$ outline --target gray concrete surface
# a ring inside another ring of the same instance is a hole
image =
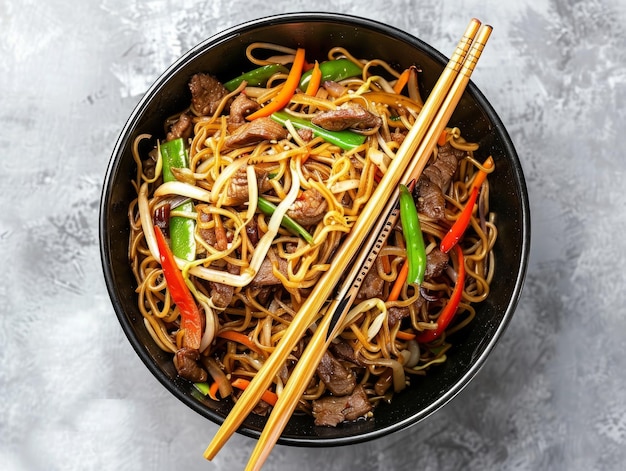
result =
[[[217,427],[176,401],[144,368],[121,331],[106,293],[99,260],[97,221],[101,184],[114,142],[129,113],[153,80],[183,52],[210,35],[247,20],[279,12],[312,10],[344,12],[378,19],[408,31],[448,54],[470,16],[494,25],[494,33],[473,78],[507,125],[520,155],[529,185],[533,224],[532,253],[527,281],[517,313],[495,351],[472,383],[445,408],[411,429],[362,445],[320,450],[277,446],[266,465],[266,470],[488,470],[618,470],[626,460],[626,310],[624,306],[626,234],[625,160],[621,149],[626,105],[626,10],[623,0],[540,0],[390,1],[379,2],[276,0],[269,2],[230,0],[148,1],[130,0],[64,1],[0,0],[0,338],[0,468],[8,470],[242,470],[254,441],[237,435],[211,464],[201,454]]]

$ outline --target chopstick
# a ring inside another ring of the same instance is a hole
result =
[[[425,135],[431,121],[436,114],[460,69],[480,23],[473,19],[467,29],[452,58],[441,75],[417,119],[370,199],[344,242],[339,248],[335,256],[334,266],[345,266],[351,262],[365,237],[377,219],[386,202],[390,199],[400,180],[402,172],[407,166]],[[343,273],[338,270],[330,270],[324,273],[309,296],[305,301],[273,351],[257,374],[235,404],[204,453],[206,459],[212,459],[256,405],[264,391],[268,388],[273,379],[296,344],[313,322]],[[330,323],[331,316],[325,316],[323,324]],[[331,312],[333,301],[326,312]]]
[[[397,191],[395,196],[389,200],[376,226],[360,252],[362,264],[354,265],[359,268],[351,271],[346,278],[339,293],[339,297],[335,298],[329,307],[296,365],[276,404],[251,455],[246,471],[256,471],[260,469],[286,426],[324,353],[332,340],[341,331],[341,322],[350,308],[364,277],[368,271],[398,218],[397,201]],[[492,27],[484,24],[480,29],[457,78],[427,132],[412,161],[415,165],[401,179],[402,184],[413,180],[417,180],[430,156],[437,140],[450,118],[465,89],[474,68],[491,33]]]

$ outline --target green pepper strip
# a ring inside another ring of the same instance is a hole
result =
[[[456,314],[464,290],[465,280],[465,273],[464,256],[461,248],[456,244],[454,248],[456,252],[458,267],[456,283],[450,298],[448,302],[440,314],[437,320],[437,329],[424,331],[415,338],[420,343],[427,343],[436,339],[445,331]]]
[[[426,268],[426,255],[423,237],[419,222],[419,219],[414,199],[407,186],[400,184],[400,216],[402,225],[402,229],[406,244],[408,267],[407,283],[412,284],[421,284],[423,280]]]
[[[196,244],[194,236],[195,224],[194,220],[186,217],[172,216],[169,222],[169,233],[173,252],[175,256],[188,261],[194,261],[196,253]],[[182,137],[161,144],[160,148],[163,165],[163,178],[164,182],[176,181],[171,168],[188,168],[187,154]],[[193,202],[189,201],[182,204],[172,209],[177,211],[194,212]]]
[[[270,64],[254,69],[239,76],[225,83],[224,86],[228,91],[234,91],[245,80],[249,86],[261,86],[265,85],[270,77],[277,73],[283,73],[287,74],[289,70],[281,64]]]
[[[296,129],[310,129],[314,136],[323,138],[324,140],[345,150],[350,150],[363,144],[367,136],[347,130],[337,131],[330,131],[313,124],[308,120],[292,116],[285,111],[273,112],[270,117],[277,122],[283,125],[289,120]]]
[[[313,244],[313,238],[311,234],[306,231],[303,227],[289,216],[285,215],[280,224],[286,229],[295,235],[301,236],[304,239],[310,244]],[[258,207],[260,211],[269,216],[273,214],[276,209],[276,206],[263,197],[259,196],[258,199]]]
[[[362,75],[362,68],[348,59],[342,58],[339,59],[327,61],[320,64],[320,69],[322,73],[321,83],[329,80],[334,81],[339,81],[351,77]],[[300,83],[300,90],[305,91],[312,74],[312,69],[303,74]]]

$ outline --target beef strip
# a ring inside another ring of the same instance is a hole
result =
[[[357,366],[361,366],[362,367],[366,365],[363,358],[360,354],[356,354],[354,350],[350,344],[343,340],[339,339],[340,340],[331,342],[329,346],[329,350],[334,354],[336,358],[353,363]]]
[[[435,219],[440,220],[445,217],[445,199],[442,190],[427,177],[423,176],[418,180],[414,192],[417,196],[416,201],[416,205],[418,212]]]
[[[427,263],[424,278],[428,279],[438,278],[448,266],[449,258],[448,254],[442,253],[438,248],[434,248],[427,256]]]
[[[361,285],[357,294],[357,300],[361,300],[373,298],[377,297],[381,297],[383,293],[384,281],[383,279],[379,277],[375,269],[373,269],[368,272],[363,281]]]
[[[353,373],[345,367],[327,350],[323,356],[316,370],[318,375],[332,394],[338,396],[343,396],[351,394],[356,385],[356,379]]]
[[[238,127],[224,140],[224,149],[234,149],[259,143],[268,140],[274,140],[276,141],[287,138],[288,134],[287,130],[280,124],[268,117],[262,117],[246,123]]]
[[[190,138],[193,130],[193,125],[192,118],[191,114],[186,112],[181,114],[177,120],[170,127],[170,129],[166,137],[166,140],[169,141],[179,138],[186,140]]]
[[[201,367],[198,361],[200,357],[199,350],[184,347],[176,351],[174,361],[175,366],[179,376],[193,382],[203,382],[207,380],[208,376],[207,372]]]
[[[248,202],[249,198],[249,192],[247,172],[245,167],[241,167],[233,176],[231,179],[230,184],[227,190],[227,194],[230,199],[226,203],[234,206]],[[254,169],[257,181],[257,185],[259,193],[265,192],[271,189],[271,185],[268,176],[268,171],[264,168],[260,166],[254,166]]]
[[[287,212],[287,215],[303,226],[306,226],[316,224],[323,219],[328,207],[327,201],[324,197],[318,190],[312,188],[304,191],[298,198]]]
[[[223,98],[228,94],[228,90],[215,78],[205,73],[198,73],[193,75],[189,83],[189,87],[191,92],[192,98],[191,102],[194,110],[199,114],[205,116],[213,115],[217,110]]]
[[[438,149],[437,157],[435,161],[426,166],[415,188],[415,192],[417,195],[417,207],[418,211],[434,219],[442,219],[445,215],[445,200],[443,194],[456,170],[458,165],[458,161],[464,157],[466,152],[456,149],[448,143]]]
[[[443,146],[438,148],[437,158],[431,164],[427,165],[423,172],[423,176],[428,177],[430,181],[436,184],[442,190],[446,189],[457,168],[459,160],[465,156],[465,152],[455,148],[448,143]]]
[[[310,122],[330,131],[338,131],[350,128],[363,129],[369,129],[379,127],[382,123],[381,118],[370,112],[360,105],[356,104],[344,104],[334,110],[325,111],[315,115]]]
[[[388,323],[390,327],[394,327],[397,323],[410,316],[410,311],[408,307],[403,307],[393,306],[388,308],[387,313],[387,317]]]
[[[278,271],[286,276],[287,274],[287,261],[284,259],[273,254],[269,254],[263,261],[257,273],[251,283],[252,286],[257,287],[277,285],[282,282],[274,275],[272,259],[276,260],[278,267]]]
[[[216,308],[223,309],[230,305],[236,288],[230,285],[211,281],[209,283],[211,299]],[[227,263],[226,268],[229,273],[237,275],[240,273],[240,268],[234,264]]]
[[[230,112],[227,119],[228,129],[231,133],[236,129],[246,123],[245,117],[250,114],[259,109],[260,105],[255,101],[249,98],[243,93],[241,93],[235,98],[230,106]]]
[[[313,401],[313,408],[312,412],[315,419],[315,425],[322,426],[335,426],[341,422],[354,420],[364,416],[373,409],[362,386],[359,384],[351,395],[339,397],[335,396],[329,396]]]

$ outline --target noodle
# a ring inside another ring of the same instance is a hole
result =
[[[218,381],[221,396],[238,394],[227,381],[254,376],[322,274],[332,266],[333,254],[357,218],[422,107],[421,100],[394,93],[393,85],[400,73],[384,60],[360,60],[339,47],[328,52],[328,59],[347,58],[362,69],[362,74],[321,88],[314,97],[296,91],[285,110],[291,117],[307,119],[357,106],[376,118],[374,125],[350,130],[362,134],[364,142],[346,150],[297,128],[287,119],[283,137],[265,137],[233,145],[231,139],[246,123],[234,123],[228,108],[244,93],[248,100],[264,103],[278,94],[286,76],[282,72],[268,79],[266,88],[241,85],[234,91],[223,95],[211,116],[203,116],[195,105],[165,120],[166,135],[187,115],[192,123],[185,138],[190,168],[173,168],[174,181],[163,181],[162,143],[145,134],[138,136],[132,150],[138,170],[133,184],[138,195],[128,208],[130,230],[129,261],[137,283],[137,302],[148,333],[162,350],[176,354],[174,362],[180,375],[192,381]],[[419,285],[403,285],[398,300],[386,301],[407,254],[400,224],[394,230],[362,286],[359,301],[348,314],[328,353],[362,386],[372,406],[398,392],[435,365],[446,361],[450,335],[469,325],[476,314],[474,305],[487,299],[495,265],[492,250],[498,233],[489,209],[489,183],[487,177],[480,192],[477,211],[461,241],[466,276],[456,317],[445,333],[430,343],[418,343],[419,334],[437,328],[437,321],[454,288],[458,270],[455,257],[445,258],[445,263]],[[171,297],[159,259],[153,223],[168,225],[168,217],[194,220],[195,260],[176,260],[204,318],[201,346],[190,373],[184,368],[185,332],[181,327],[181,314]],[[459,128],[447,128],[445,145],[436,149],[430,163],[441,161],[444,152],[460,156],[450,181],[440,190],[445,207],[444,217],[434,217],[420,210],[420,223],[428,257],[439,255],[439,244],[464,207],[478,170],[487,171],[474,155],[479,146],[464,139]],[[295,49],[257,42],[246,49],[246,57],[255,65],[293,62]],[[310,415],[334,387],[319,374],[312,380],[300,402],[300,410]],[[272,390],[279,394],[306,343],[305,337],[273,383]],[[309,235],[310,241],[285,224],[284,216],[294,217]],[[139,142],[152,141],[155,150],[141,156]],[[261,211],[262,201],[277,205],[272,215]],[[192,201],[193,209],[177,209],[183,201]],[[407,94],[415,96],[416,85],[412,77]]]

